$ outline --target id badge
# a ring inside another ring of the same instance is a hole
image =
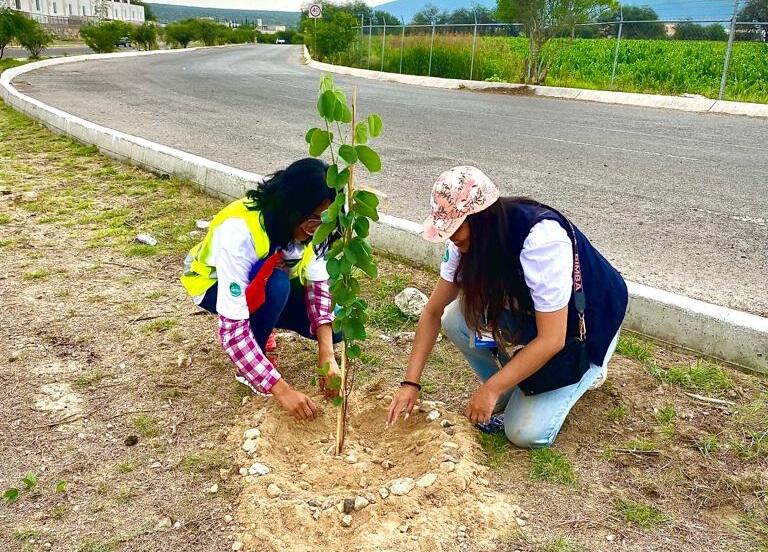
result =
[[[498,344],[493,337],[492,333],[488,332],[480,332],[470,336],[470,348],[476,349],[487,348],[497,348]]]

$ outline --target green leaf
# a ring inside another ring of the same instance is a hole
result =
[[[345,249],[344,252],[353,264],[362,268],[361,266],[370,262],[370,251],[363,240],[360,238],[354,238]]]
[[[330,378],[329,378],[327,386],[329,390],[335,391],[340,389],[341,387],[341,377],[337,375]]]
[[[379,204],[379,199],[377,195],[369,191],[361,190],[357,190],[354,194],[354,199],[360,201],[373,208],[377,208]]]
[[[343,399],[344,398],[336,396],[338,397],[334,397],[331,402],[334,407],[341,407],[343,404]]]
[[[37,484],[38,480],[37,476],[30,472],[25,475],[22,479],[22,481],[29,490],[33,489]]]
[[[328,167],[326,174],[326,185],[331,188],[336,188],[337,184],[338,174],[338,168],[336,164],[333,164]]]
[[[328,273],[331,278],[337,278],[340,274],[340,264],[341,264],[339,260],[335,258],[329,258],[326,263],[326,268]]]
[[[334,222],[324,223],[319,226],[315,232],[313,238],[312,243],[315,245],[319,245],[323,244],[331,233],[336,227],[335,220]]]
[[[352,205],[352,211],[358,214],[368,218],[374,221],[379,221],[379,216],[377,210],[374,208],[372,208],[368,205],[359,201],[354,201]]]
[[[356,235],[361,238],[365,238],[369,235],[370,223],[369,219],[365,217],[357,217],[353,225]]]
[[[335,259],[342,251],[344,245],[342,239],[337,239],[332,245],[330,249],[326,255],[326,259],[330,260],[331,259]]]
[[[64,493],[67,491],[68,485],[67,481],[61,480],[56,484],[55,491],[58,493]]]
[[[373,279],[377,278],[378,274],[376,265],[372,261],[367,262],[369,263],[361,264],[356,265],[371,278]]]
[[[329,206],[321,215],[321,221],[324,223],[330,223],[335,221],[339,213],[340,206],[336,202],[332,202]]]
[[[356,163],[358,159],[357,153],[354,147],[345,144],[339,147],[339,156],[349,165]]]
[[[348,167],[339,172],[338,175],[336,190],[341,190],[349,183],[350,173]]]
[[[357,250],[348,245],[343,249],[344,258],[348,260],[352,265],[356,265],[358,263],[359,259]]]
[[[330,145],[333,138],[332,134],[327,131],[318,130],[313,133],[310,144],[309,153],[314,157],[320,156]]]
[[[306,134],[305,136],[305,140],[308,144],[311,143],[311,139],[313,135],[316,131],[320,131],[320,129],[316,127],[315,128],[311,128]]]
[[[375,138],[380,136],[383,130],[383,123],[379,115],[374,113],[369,115],[367,119],[371,137]]]
[[[347,355],[349,359],[354,359],[359,358],[362,352],[362,351],[359,345],[354,344],[347,347]]]
[[[314,387],[318,385],[318,381],[316,376],[314,375],[312,375],[310,381],[310,385]]]
[[[19,490],[16,488],[10,488],[5,491],[5,492],[3,496],[9,503],[15,502],[19,497]]]
[[[328,90],[332,90],[334,86],[333,76],[327,72],[326,74],[322,75],[320,83],[320,93],[324,92]]]
[[[326,377],[328,375],[330,368],[330,364],[331,363],[327,362],[322,365],[322,366],[318,368],[316,372],[318,376],[322,377]]]
[[[345,324],[342,331],[345,339],[348,340],[365,340],[367,336],[365,328],[362,322],[356,319],[348,319]]]
[[[357,144],[366,144],[368,141],[368,127],[365,122],[361,122],[356,125],[354,133],[354,142]]]
[[[338,100],[333,90],[326,90],[320,94],[317,103],[317,108],[320,116],[329,121],[334,121],[334,115]]]
[[[359,159],[368,170],[369,172],[374,173],[381,170],[381,161],[379,155],[374,150],[367,146],[363,145],[357,145],[355,148]]]

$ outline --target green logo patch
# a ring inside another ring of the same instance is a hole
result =
[[[237,297],[241,296],[242,292],[241,286],[238,283],[232,282],[229,287],[230,293],[233,297]]]
[[[447,262],[449,261],[450,253],[448,248],[446,246],[442,260],[443,262]]]

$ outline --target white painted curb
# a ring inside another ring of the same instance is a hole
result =
[[[722,101],[701,97],[666,96],[662,95],[618,92],[583,89],[516,84],[398,74],[334,65],[316,61],[312,59],[305,45],[304,48],[303,61],[308,66],[322,71],[368,79],[427,87],[447,89],[490,90],[509,90],[528,95],[597,102],[603,103],[667,109],[704,113],[714,113],[760,117],[768,117],[768,104]]]
[[[263,179],[260,175],[244,171],[185,152],[98,125],[47,105],[16,90],[10,82],[18,76],[42,67],[88,60],[174,53],[178,50],[81,56],[46,60],[5,71],[0,78],[0,96],[10,105],[58,132],[72,137],[83,143],[96,145],[102,153],[127,161],[157,173],[173,175],[193,181],[210,195],[227,200],[242,197],[246,190]],[[714,305],[638,284],[629,283],[630,303],[625,325],[629,329],[735,363],[768,374],[768,319]],[[441,247],[420,238],[420,224],[383,214],[371,237],[373,246],[426,266],[436,267],[442,253]]]

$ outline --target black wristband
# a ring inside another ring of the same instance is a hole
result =
[[[415,382],[407,380],[405,380],[400,383],[401,388],[403,386],[411,386],[417,388],[420,392],[422,388],[422,386],[421,385]]]

